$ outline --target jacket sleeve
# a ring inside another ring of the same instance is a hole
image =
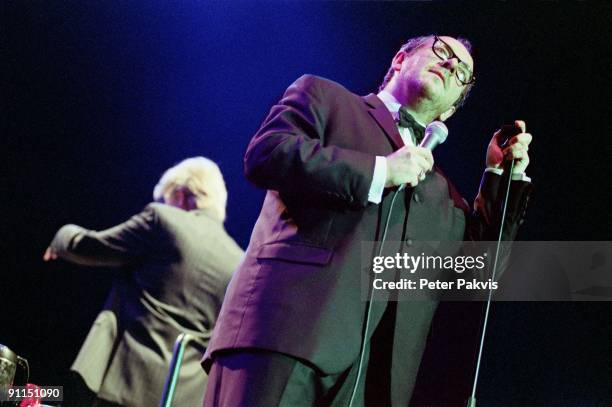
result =
[[[368,193],[372,180],[375,162],[375,155],[357,151],[331,144],[328,139],[330,124],[339,117],[335,114],[337,106],[331,85],[316,77],[306,74],[289,87],[280,101],[274,106],[258,131],[252,139],[247,149],[244,160],[245,176],[258,187],[298,196],[342,202],[348,206],[366,206],[368,202]],[[341,137],[360,137],[359,133]]]
[[[61,227],[56,234],[50,245],[62,259],[81,265],[94,266],[122,266],[139,262],[152,252],[156,244],[157,216],[149,204],[141,213],[133,216],[125,222],[103,231],[93,231],[71,224]]]
[[[503,177],[491,173],[485,172],[482,179],[478,195],[475,200],[473,209],[467,218],[464,251],[473,253],[476,249],[480,254],[483,247],[477,244],[472,245],[468,242],[482,241],[489,242],[487,246],[487,255],[491,262],[490,268],[486,269],[486,275],[481,272],[475,274],[483,282],[492,275],[492,269],[496,253],[499,255],[495,275],[495,281],[499,280],[507,268],[511,257],[512,243],[516,238],[520,227],[524,220],[526,209],[533,187],[530,182],[522,181],[511,181],[510,192],[507,209],[504,221],[500,247],[498,254],[496,242],[499,236],[504,203],[505,191]]]
[[[469,217],[466,232],[466,240],[494,241],[498,239],[504,203],[505,192],[506,192],[502,176],[485,172],[481,181],[479,192],[475,200],[473,210]],[[502,241],[515,241],[519,229],[524,220],[526,209],[533,187],[530,182],[522,181],[511,181],[510,192],[503,228]]]

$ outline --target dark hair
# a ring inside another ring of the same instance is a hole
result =
[[[431,35],[415,37],[410,39],[400,47],[399,51],[402,51],[409,55],[411,53],[431,39],[435,36]],[[466,85],[458,100],[453,104],[457,108],[461,107],[465,102],[474,84],[472,83]],[[394,73],[394,69],[389,68],[378,90],[382,91],[387,85],[391,79]],[[461,37],[454,38],[459,42],[471,53],[472,49],[472,45],[469,40]]]

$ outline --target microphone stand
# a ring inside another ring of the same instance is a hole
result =
[[[467,407],[476,407],[476,391],[478,379],[482,358],[485,337],[490,310],[493,290],[490,285],[484,314],[482,331],[481,335],[475,373],[471,395],[466,404]],[[514,166],[514,160],[511,160],[504,170],[507,175],[507,182],[503,206],[499,233],[497,241],[491,278],[495,281],[499,257],[501,242],[506,215],[512,177],[512,173]]]

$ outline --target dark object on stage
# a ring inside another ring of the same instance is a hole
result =
[[[27,360],[19,356],[6,346],[1,344],[0,345],[0,393],[6,394],[10,386],[25,386],[29,378],[29,366]],[[0,405],[9,405],[1,402]]]

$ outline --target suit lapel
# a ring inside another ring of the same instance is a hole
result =
[[[382,129],[393,145],[397,149],[405,145],[403,142],[396,125],[390,113],[384,104],[376,95],[372,93],[364,97],[363,98],[365,102],[370,108],[368,112]]]

